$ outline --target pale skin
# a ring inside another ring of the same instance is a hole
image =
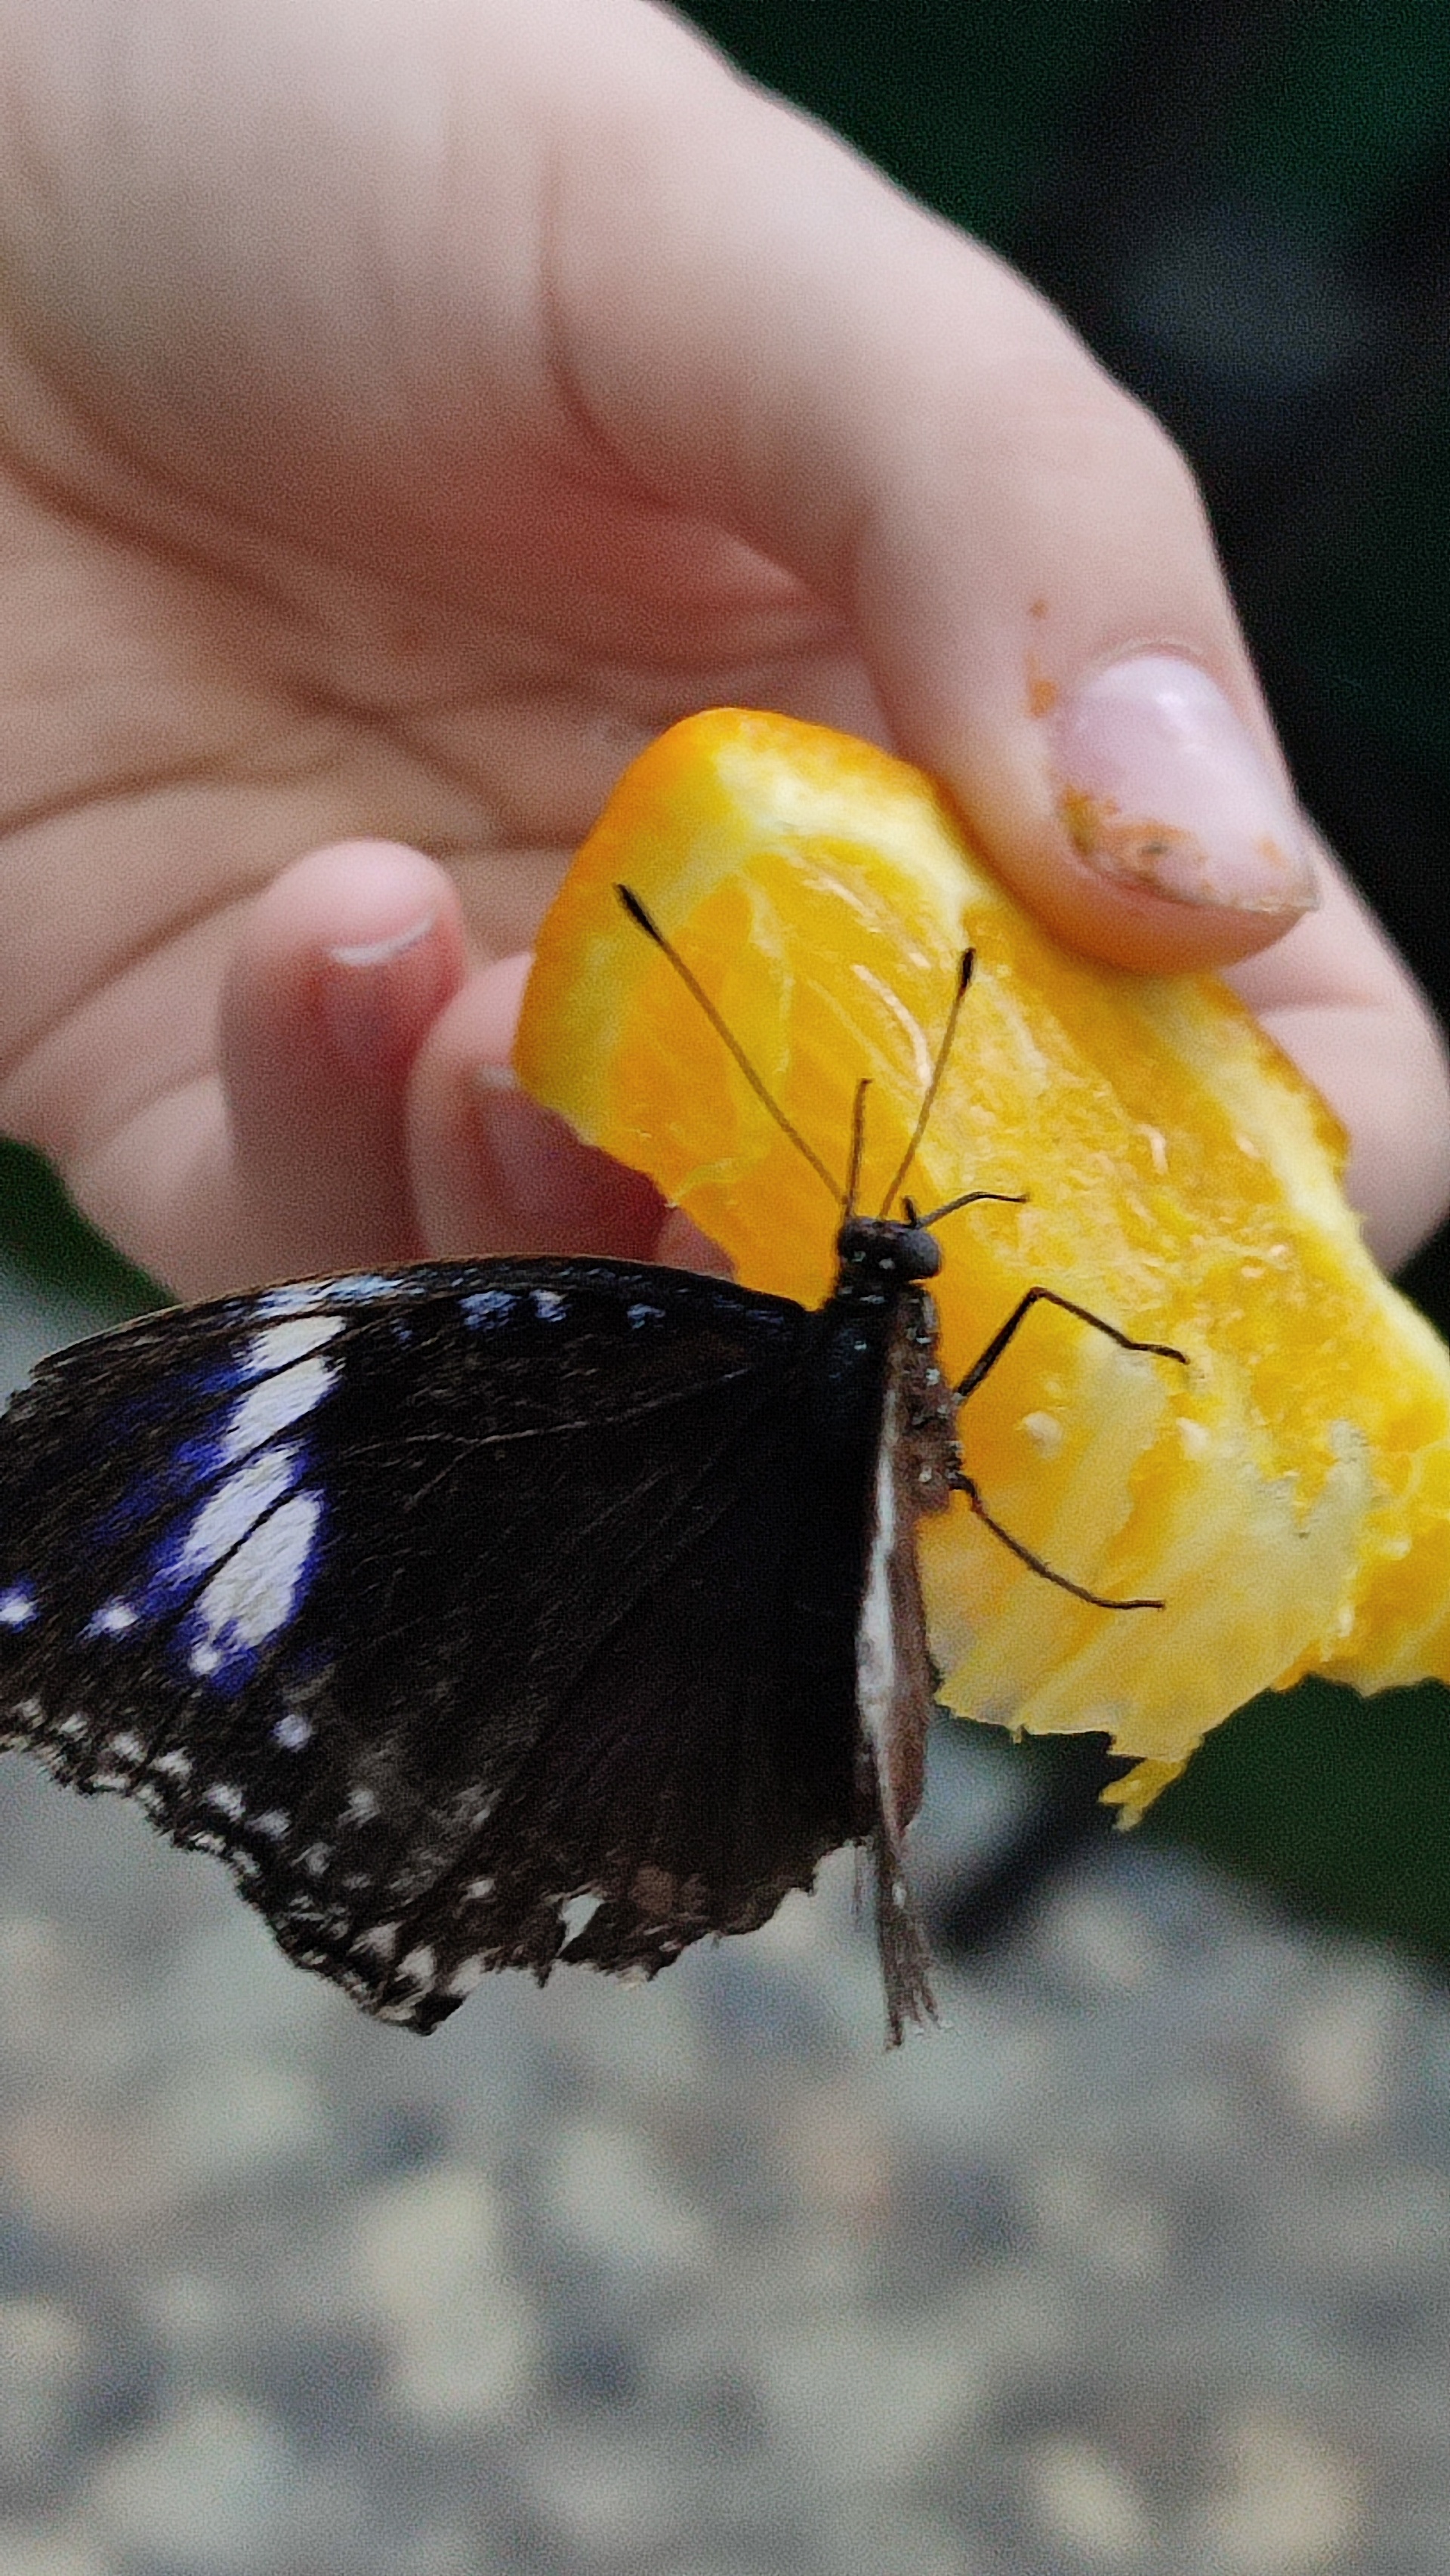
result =
[[[1352,1184],[1385,1259],[1408,1252],[1450,1200],[1450,1100],[1440,1040],[1408,974],[1325,853],[1319,910],[1178,901],[1095,872],[1063,831],[1043,753],[1042,702],[1126,653],[1175,653],[1212,675],[1271,766],[1279,759],[1190,477],[1173,447],[1037,298],[994,259],[923,214],[821,132],[745,86],[677,20],[633,0],[0,0],[0,1124],[49,1153],[87,1214],[178,1293],[194,1296],[296,1273],[457,1253],[588,1248],[667,1257],[681,1243],[649,1189],[585,1153],[488,1074],[506,1064],[529,940],[551,889],[626,760],[664,723],[708,703],[765,704],[877,736],[942,775],[993,863],[1077,946],[1131,966],[1222,965],[1354,1131]]]

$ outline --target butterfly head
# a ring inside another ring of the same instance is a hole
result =
[[[907,1221],[851,1215],[843,1223],[836,1243],[843,1277],[869,1278],[887,1285],[933,1278],[942,1267],[942,1253],[934,1236],[912,1213]]]

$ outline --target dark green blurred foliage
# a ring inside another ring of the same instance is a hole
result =
[[[43,1297],[46,1290],[63,1290],[69,1298],[83,1299],[95,1309],[98,1326],[171,1302],[149,1277],[128,1263],[78,1216],[48,1165],[39,1156],[12,1141],[0,1137],[0,1256],[25,1276]]]
[[[702,0],[683,11],[760,81],[796,100],[846,136],[910,190],[962,225],[989,238],[1006,237],[1032,203],[1044,153],[1135,12],[1136,0],[1102,0],[1090,9],[1073,0],[1039,0],[1023,8],[972,6],[972,0],[842,0],[820,11],[803,0]]]
[[[1333,0],[1333,4],[1280,11],[1282,29],[1229,105],[1218,149],[1246,185],[1295,210],[1317,231],[1351,238],[1393,213],[1408,180],[1433,167],[1444,153],[1450,114],[1450,19],[1441,0]]]
[[[1152,1838],[1187,1841],[1239,1873],[1267,1882],[1314,1915],[1372,1933],[1389,1933],[1440,1962],[1450,1961],[1450,1808],[1450,1693],[1435,1686],[1369,1697],[1311,1680],[1287,1694],[1266,1693],[1213,1734],[1141,1829]]]

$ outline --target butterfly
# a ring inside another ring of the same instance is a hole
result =
[[[276,1286],[138,1320],[45,1360],[0,1421],[0,1749],[23,1748],[75,1790],[130,1795],[176,1843],[218,1854],[292,1960],[335,1980],[369,2013],[429,2031],[492,1969],[522,1966],[544,1981],[558,1960],[650,1976],[702,1937],[750,1932],[844,1843],[870,1849],[889,2037],[933,2013],[928,1954],[904,1862],[935,1684],[914,1552],[917,1524],[961,1496],[1040,1572],[1066,1583],[992,1521],[960,1459],[955,1417],[1036,1300],[1046,1296],[1129,1348],[1155,1351],[1045,1288],[1031,1290],[959,1386],[943,1378],[927,1281],[941,1265],[934,1226],[977,1191],[924,1218],[857,1215],[861,1095],[833,1289],[819,1310],[709,1276],[600,1257],[446,1262]],[[699,989],[636,898],[620,891],[633,915]]]

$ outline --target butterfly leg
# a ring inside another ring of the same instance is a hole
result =
[[[963,1379],[956,1386],[957,1405],[964,1404],[997,1363],[1035,1305],[1045,1302],[1072,1316],[1106,1336],[1124,1350],[1165,1357],[1187,1366],[1187,1355],[1178,1347],[1133,1337],[1093,1311],[1050,1288],[1036,1285],[1028,1289]]]
[[[1129,1597],[1100,1595],[1055,1569],[1003,1526],[986,1508],[974,1479],[959,1471],[952,1477],[952,1489],[965,1496],[973,1513],[995,1537],[1036,1574],[1090,1605],[1106,1609],[1162,1609],[1165,1603],[1159,1597]]]
[[[1035,1305],[1047,1302],[1105,1335],[1122,1349],[1171,1359],[1187,1365],[1186,1355],[1176,1347],[1131,1336],[1091,1310],[1046,1286],[1029,1288],[955,1390],[958,1404],[963,1404],[995,1366]],[[1107,1609],[1163,1608],[1160,1597],[1103,1596],[1058,1571],[998,1522],[986,1507],[975,1480],[958,1469],[952,1479],[953,1490],[964,1494],[974,1515],[1023,1563],[1044,1579],[1090,1605]]]

